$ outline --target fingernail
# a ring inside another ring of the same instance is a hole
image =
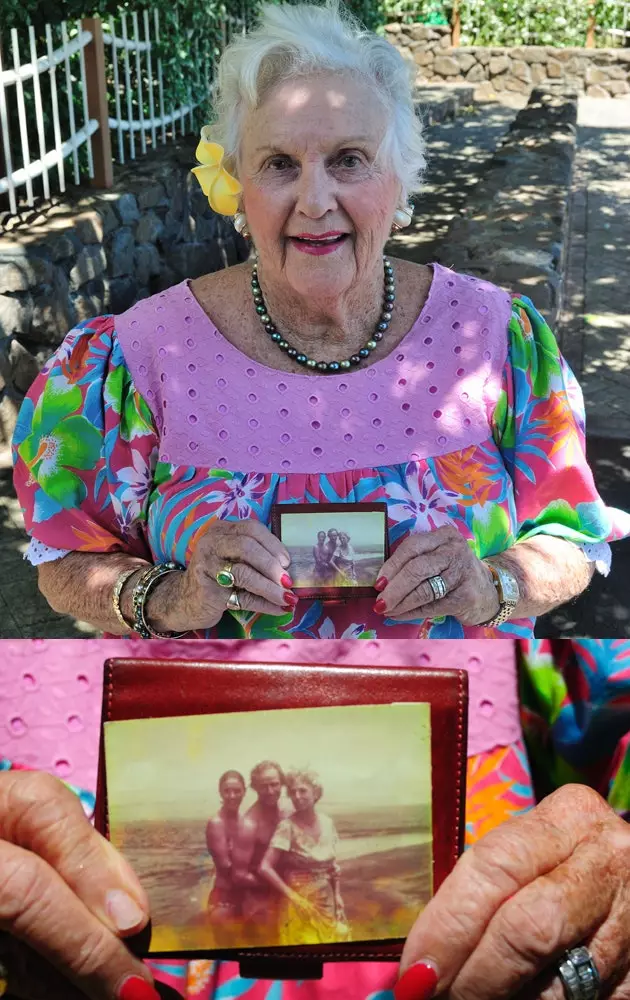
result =
[[[382,598],[378,598],[373,606],[373,610],[377,613],[381,614],[385,612],[386,608],[386,602]]]
[[[280,582],[283,587],[287,588],[291,588],[293,585],[293,581],[291,577],[288,573],[284,573],[282,577]]]
[[[290,607],[294,607],[297,605],[299,598],[295,594],[290,591],[285,591],[284,594],[285,605],[289,605]]]
[[[410,966],[400,978],[394,988],[394,1000],[429,1000],[434,995],[438,980],[438,975],[434,966],[425,961],[419,961]]]
[[[124,979],[117,989],[116,995],[119,1000],[160,1000],[159,994],[150,982],[139,976],[133,975]]]
[[[109,890],[106,896],[106,911],[119,931],[126,931],[135,928],[145,919],[146,915],[130,895],[121,890]]]
[[[382,576],[376,580],[376,582],[374,586],[377,591],[383,591],[387,585],[388,581],[386,577]]]

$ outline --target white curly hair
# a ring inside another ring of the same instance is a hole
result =
[[[224,147],[228,164],[238,175],[238,157],[242,123],[245,113],[260,106],[269,90],[282,81],[323,72],[351,73],[370,85],[387,110],[388,127],[379,154],[383,161],[390,164],[401,184],[402,204],[406,202],[411,191],[417,189],[425,164],[425,147],[422,124],[414,109],[412,70],[398,50],[383,38],[367,30],[336,0],[327,0],[326,4],[263,4],[257,27],[232,41],[226,48],[220,60],[214,103],[214,121],[209,130],[213,139]]]

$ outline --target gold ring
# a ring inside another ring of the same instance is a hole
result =
[[[4,996],[8,990],[8,971],[6,965],[0,960],[0,997]]]
[[[233,589],[230,594],[227,601],[227,608],[230,610],[238,611],[242,610],[239,600],[237,591]]]
[[[233,588],[235,585],[235,579],[232,570],[232,563],[230,562],[217,572],[215,579],[219,586],[226,588]]]

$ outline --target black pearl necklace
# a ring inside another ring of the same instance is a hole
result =
[[[384,290],[383,307],[379,321],[371,338],[354,354],[348,359],[340,361],[316,361],[292,346],[277,329],[270,317],[265,304],[258,278],[257,265],[253,267],[251,286],[256,311],[267,333],[276,345],[299,365],[323,373],[336,373],[358,365],[374,350],[388,328],[392,318],[393,307],[395,300],[395,284],[392,266],[388,258],[384,256]]]

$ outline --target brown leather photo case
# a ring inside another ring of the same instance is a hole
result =
[[[463,848],[467,729],[467,673],[463,670],[324,664],[307,665],[140,659],[111,659],[106,662],[103,697],[103,723],[147,719],[176,720],[191,716],[218,716],[228,713],[264,713],[279,709],[313,709],[336,706],[407,706],[403,711],[416,712],[408,703],[424,703],[430,720],[430,792],[430,831],[432,835],[431,884],[434,893],[454,866]],[[245,948],[215,947],[211,949],[157,950],[146,943],[145,956],[229,958],[240,962],[242,976],[269,978],[318,978],[326,961],[398,960],[405,938],[390,939],[341,941],[329,944],[298,944]],[[102,725],[95,826],[108,838],[110,834],[104,744],[104,729]],[[369,881],[371,868],[365,865],[365,879]]]

